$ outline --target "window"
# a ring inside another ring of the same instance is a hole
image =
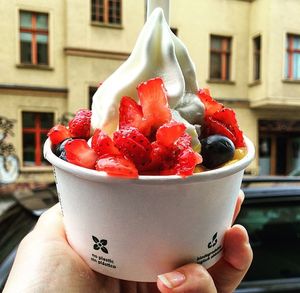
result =
[[[230,80],[230,70],[231,48],[231,38],[229,37],[225,37],[212,35],[211,37],[210,52],[210,79],[217,79],[226,81]]]
[[[91,10],[91,17],[92,21],[101,23],[106,24],[120,25],[121,23],[121,0],[92,0]]]
[[[253,54],[254,52],[253,61],[254,68],[253,75],[254,73],[253,77],[255,81],[258,80],[260,80],[261,60],[261,36],[256,36],[258,37],[253,38]]]
[[[23,145],[23,166],[37,166],[48,165],[47,161],[43,158],[43,154],[42,150],[45,139],[46,141],[48,131],[54,124],[54,117],[53,113],[24,112],[22,114]]]
[[[98,88],[99,87],[94,87],[90,86],[89,89],[89,109],[91,109],[93,100],[93,97],[96,92]]]
[[[48,55],[48,15],[44,13],[37,13],[25,11],[20,11],[20,43],[21,63],[25,64],[42,65],[48,65],[49,60]]]
[[[170,27],[171,31],[177,36],[178,36],[178,29],[174,27]]]
[[[268,175],[293,175],[299,174],[300,166],[300,120],[258,120],[259,132],[259,175],[267,176]]]
[[[300,79],[300,35],[293,35],[289,34],[287,37],[287,44],[286,65],[286,78],[291,79]]]

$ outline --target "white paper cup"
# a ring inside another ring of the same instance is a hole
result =
[[[187,263],[196,262],[208,268],[217,262],[221,258],[223,248],[222,244],[225,231],[231,226],[234,210],[244,171],[254,157],[254,147],[251,141],[245,137],[248,153],[244,158],[233,164],[217,169],[193,175],[184,179],[178,176],[141,176],[137,179],[125,179],[107,176],[104,172],[86,169],[61,160],[52,153],[49,139],[45,142],[44,155],[49,162],[53,164],[59,198],[63,213],[66,232],[69,243],[94,271],[116,278],[142,282],[155,282],[158,275],[172,270]]]

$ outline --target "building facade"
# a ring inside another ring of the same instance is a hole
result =
[[[110,75],[129,56],[146,16],[145,1],[123,0],[54,0],[50,1],[18,0],[8,1],[0,0],[0,32],[2,45],[0,49],[0,115],[14,121],[14,135],[9,137],[9,141],[14,145],[20,161],[21,173],[19,182],[38,181],[52,181],[52,169],[43,158],[42,146],[49,128],[64,116],[70,115],[80,108],[90,108],[91,98],[98,85]],[[186,45],[195,64],[200,87],[209,87],[213,96],[225,105],[233,108],[236,112],[239,123],[245,134],[255,143],[257,151],[256,159],[247,170],[250,174],[275,175],[286,175],[300,167],[300,17],[299,19],[300,2],[296,0],[255,0],[251,1],[233,0],[215,0],[187,1],[171,0],[170,17],[170,25]]]

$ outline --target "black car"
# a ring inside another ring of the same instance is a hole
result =
[[[241,211],[236,221],[247,228],[254,255],[254,260],[247,274],[235,293],[265,292],[300,293],[300,178],[270,178],[244,178],[243,187],[246,197]],[[32,190],[31,194],[19,192],[9,199],[12,204],[0,218],[0,292],[3,288],[14,258],[18,244],[23,237],[33,228],[39,216],[43,211],[57,202],[57,197],[54,184],[46,187]]]
[[[244,204],[236,222],[245,226],[249,234],[250,242],[253,250],[254,256],[252,264],[246,276],[236,292],[240,293],[261,292],[270,292],[293,293],[300,292],[300,182],[298,178],[253,178],[245,179],[243,189],[246,196]]]
[[[0,293],[3,290],[5,283],[14,260],[18,245],[25,235],[31,231],[42,213],[53,205],[58,201],[55,184],[50,184],[50,185],[38,187],[33,189],[25,188],[19,189],[12,194],[1,194],[0,197],[0,274]]]

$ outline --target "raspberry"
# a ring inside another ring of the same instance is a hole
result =
[[[71,133],[72,137],[88,139],[90,136],[91,120],[91,116],[92,112],[89,110],[81,109],[76,113],[74,118],[69,122],[69,129]]]

